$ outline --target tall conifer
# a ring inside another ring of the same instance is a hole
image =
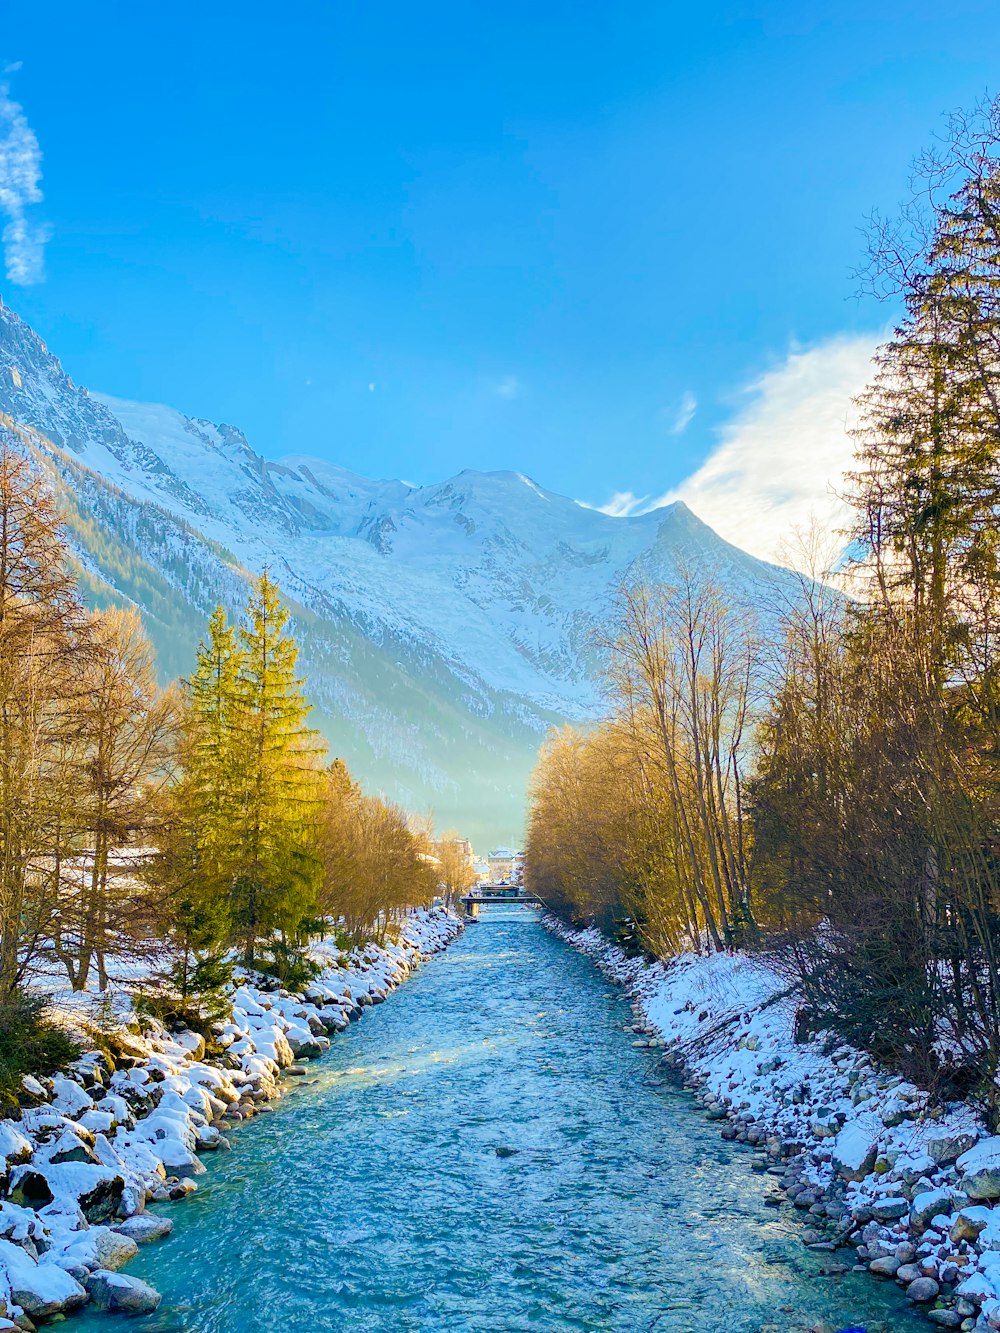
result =
[[[258,579],[247,610],[248,623],[240,632],[236,758],[240,777],[240,806],[237,818],[240,847],[239,869],[232,886],[231,909],[234,933],[248,963],[253,963],[258,940],[275,932],[294,933],[311,908],[321,869],[316,850],[319,803],[318,735],[305,724],[310,708],[303,695],[303,681],[296,675],[297,645],[287,630],[289,612],[281,603],[276,586],[266,571]]]

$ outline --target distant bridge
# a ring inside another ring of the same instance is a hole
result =
[[[496,904],[503,905],[525,905],[544,908],[546,903],[538,896],[512,887],[486,885],[481,890],[471,892],[460,899],[468,919],[478,919],[479,908],[484,905]]]

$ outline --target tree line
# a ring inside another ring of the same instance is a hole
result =
[[[157,976],[184,1000],[218,990],[235,958],[294,983],[310,973],[304,950],[311,936],[336,928],[346,944],[384,935],[407,907],[430,902],[438,888],[428,832],[412,827],[402,809],[362,791],[340,759],[330,761],[319,735],[312,728],[287,610],[267,572],[254,582],[242,622],[232,625],[221,607],[212,616],[190,677],[163,689],[158,685],[154,656],[137,612],[113,607],[89,611],[82,602],[56,504],[18,438],[0,438],[0,1003],[11,1002],[31,978],[41,975],[80,990],[106,987],[115,971]]]
[[[814,541],[806,540],[800,591],[782,609],[780,642],[763,643],[752,617],[694,574],[681,574],[675,586],[623,588],[606,644],[612,709],[602,726],[552,735],[543,751],[533,783],[527,855],[531,885],[569,918],[592,917],[655,955],[738,946],[767,949],[802,995],[801,1024],[830,1027],[946,1095],[975,1091],[992,1100],[1000,1048],[1000,101],[951,118],[940,146],[917,162],[913,197],[896,220],[874,223],[866,281],[898,301],[899,322],[876,356],[871,382],[858,401],[855,466],[845,484],[852,509],[849,595],[834,590]]]

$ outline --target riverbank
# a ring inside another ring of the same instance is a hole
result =
[[[241,977],[234,991],[232,1017],[212,1030],[215,1053],[207,1057],[204,1037],[191,1031],[171,1032],[159,1021],[145,1017],[114,1033],[115,1056],[97,1049],[83,1053],[65,1074],[24,1081],[24,1107],[19,1120],[0,1120],[0,1187],[0,1330],[27,1329],[67,1314],[89,1303],[110,1311],[141,1313],[155,1309],[160,1299],[151,1286],[117,1271],[138,1253],[138,1247],[171,1231],[170,1220],[144,1214],[145,1202],[181,1198],[197,1189],[197,1176],[205,1171],[199,1155],[229,1148],[226,1131],[262,1110],[281,1093],[282,1073],[296,1074],[299,1061],[322,1055],[332,1038],[370,1005],[381,1003],[426,957],[446,947],[462,930],[461,922],[442,909],[420,910],[406,918],[397,943],[364,946],[345,954],[327,940],[311,951],[323,970],[302,994],[292,994],[257,978]]]
[[[574,930],[548,915],[545,926],[593,959],[604,975],[625,988],[633,1005],[635,1041],[663,1051],[662,1058],[680,1070],[724,1138],[745,1143],[757,1149],[756,1167],[774,1178],[773,1207],[789,1202],[804,1213],[803,1241],[811,1247],[832,1250],[847,1242],[856,1247],[858,1263],[883,1280],[896,1280],[935,1325],[966,1330],[1000,1328],[1000,1136],[992,1136],[974,1111],[961,1103],[931,1108],[924,1092],[878,1066],[868,1055],[822,1035],[795,1042],[795,1000],[786,994],[786,983],[762,958],[747,954],[685,955],[661,964],[628,958],[595,929]]]

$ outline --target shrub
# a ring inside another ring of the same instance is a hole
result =
[[[70,1035],[48,1017],[49,997],[16,992],[0,1004],[0,1104],[8,1111],[15,1109],[22,1076],[29,1074],[43,1077],[63,1069],[78,1056],[80,1048]]]

